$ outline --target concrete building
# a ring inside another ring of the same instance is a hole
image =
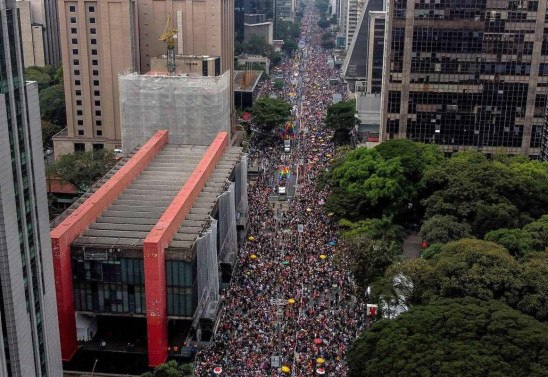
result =
[[[55,67],[61,63],[61,54],[59,40],[59,26],[57,5],[57,1],[53,0],[15,0],[20,13],[20,23],[23,46],[24,62],[26,67],[31,66],[38,66],[51,65]]]
[[[208,77],[221,76],[221,61],[220,57],[185,55],[176,55],[175,59],[176,63],[176,68],[175,75],[188,74]],[[167,55],[163,55],[151,59],[151,72],[158,73],[165,73],[167,65]]]
[[[295,16],[295,7],[296,5],[294,0],[274,0],[275,6],[275,21],[282,19],[283,20],[293,20]]]
[[[267,22],[265,14],[246,14],[244,17],[244,42],[249,42],[254,36],[258,36],[267,43],[271,45],[273,44],[274,30],[273,22]]]
[[[221,73],[230,71],[233,76],[234,60],[234,0],[177,0],[169,2],[148,0],[140,1],[107,0],[103,1],[61,0],[59,12],[61,26],[61,38],[64,74],[65,96],[67,112],[67,130],[53,138],[55,157],[71,152],[78,148],[88,149],[94,144],[100,144],[108,148],[115,148],[121,144],[121,135],[118,84],[118,74],[130,72],[145,73],[151,71],[151,58],[166,54],[166,45],[158,40],[164,31],[168,15],[172,16],[173,24],[178,31],[175,40],[175,51],[177,55],[204,55],[220,57]]]
[[[548,161],[548,112],[547,110],[545,125],[542,131],[540,150],[540,159],[543,161]]]
[[[0,335],[2,339],[0,350],[0,375],[29,377],[62,375],[52,257],[50,246],[47,200],[37,83],[23,81],[23,60],[21,37],[15,0],[1,0],[0,5],[0,35],[2,42],[0,53],[2,85],[0,89],[0,290]]]
[[[346,11],[345,35],[346,39],[346,48],[348,49],[353,39],[354,35],[357,30],[359,20],[363,12],[367,0],[348,0]]]
[[[172,144],[167,131],[158,131],[153,137],[104,178],[96,187],[86,194],[61,218],[51,233],[56,271],[56,281],[63,359],[68,360],[78,350],[77,336],[87,336],[89,328],[100,339],[108,339],[104,352],[133,352],[139,355],[147,354],[150,367],[166,361],[168,348],[181,347],[186,339],[211,341],[219,307],[219,286],[229,281],[237,259],[238,237],[244,237],[242,225],[247,222],[247,160],[241,149],[229,146],[229,134],[220,132],[209,146]],[[79,348],[97,349],[97,341],[88,338]],[[129,351],[126,343],[135,345]]]
[[[535,157],[539,155],[548,88],[548,31],[546,17],[547,1],[525,1],[431,2],[389,0],[387,19],[388,24],[386,45],[388,52],[383,81],[383,139],[408,137],[413,140],[438,144],[446,152],[470,149],[493,153],[501,150],[511,154],[522,154]]]
[[[33,25],[31,11],[31,2],[21,0],[16,2],[17,7],[19,11],[22,44],[23,58],[25,67],[36,66],[42,66],[46,65],[45,59],[43,27],[39,25]]]
[[[236,108],[243,110],[252,107],[254,102],[258,95],[258,87],[257,87],[263,71],[259,70],[248,70],[244,71],[235,71],[235,102]]]
[[[343,64],[342,71],[343,77],[348,84],[350,96],[355,98],[357,115],[361,122],[357,127],[360,138],[365,145],[370,146],[379,141],[381,121],[381,95],[383,71],[385,28],[385,21],[386,13],[385,8],[386,0],[367,0],[364,5],[364,9],[359,16],[357,27]]]

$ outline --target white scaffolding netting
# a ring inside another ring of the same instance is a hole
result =
[[[235,183],[231,182],[228,189],[220,195],[217,202],[218,204],[218,214],[219,219],[218,226],[220,244],[219,251],[220,249],[219,260],[223,263],[228,263],[233,264],[236,258],[237,250],[236,212],[235,205]]]
[[[210,218],[210,227],[196,240],[197,264],[197,270],[198,296],[199,300],[198,305],[198,316],[205,310],[209,310],[211,305],[218,303],[219,287],[219,276],[217,250],[217,220]]]
[[[230,98],[229,71],[222,75],[214,77],[194,76],[140,75],[135,73],[119,75],[119,83],[122,135],[122,146],[124,150],[132,150],[136,147],[144,144],[156,131],[164,129],[169,131],[169,144],[202,145],[209,145],[220,131],[230,132]]]
[[[236,165],[235,170],[235,205],[237,217],[239,223],[245,223],[247,220],[248,207],[247,190],[247,166],[248,162],[246,153],[241,157],[241,162]]]

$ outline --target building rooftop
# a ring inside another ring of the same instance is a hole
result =
[[[142,248],[144,240],[191,175],[207,150],[208,146],[190,146],[166,145],[141,173],[95,221],[71,244],[75,246],[120,248]],[[170,244],[174,248],[192,248],[194,242],[206,225],[217,198],[223,191],[234,166],[241,158],[242,152],[241,148],[229,147],[224,153],[221,159],[208,179],[204,188],[194,203],[191,210],[178,230]]]
[[[246,91],[250,92],[254,91],[262,75],[263,71],[259,70],[248,70],[244,71],[235,71],[234,78],[234,91]]]

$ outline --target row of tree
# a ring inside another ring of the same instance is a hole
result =
[[[360,293],[369,295],[371,301],[379,304],[379,312],[384,319],[378,321],[355,342],[348,356],[351,376],[398,375],[415,376],[452,374],[471,376],[498,375],[542,376],[548,366],[548,249],[548,164],[523,158],[497,155],[489,159],[478,153],[460,153],[446,159],[436,146],[394,139],[371,149],[339,148],[329,170],[319,180],[320,187],[327,184],[333,189],[325,208],[339,217],[343,251],[339,257],[352,271]],[[403,260],[402,247],[406,232],[420,223],[421,237],[431,243],[419,259]]]

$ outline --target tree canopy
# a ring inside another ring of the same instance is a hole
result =
[[[355,100],[349,100],[347,101],[343,101],[330,105],[327,109],[327,114],[325,121],[326,126],[335,130],[335,143],[339,145],[344,144],[348,144],[350,141],[350,133],[356,124],[359,124],[359,119],[355,116],[356,112],[356,105]]]
[[[48,173],[53,175],[65,182],[71,183],[81,192],[87,191],[91,185],[110,170],[114,165],[116,161],[112,151],[104,149],[95,151],[77,152],[60,156],[55,162],[48,166]]]
[[[496,376],[512,376],[535,377],[545,376],[548,365],[548,326],[497,301],[482,301],[472,298],[438,300],[428,305],[414,307],[392,320],[382,320],[374,324],[371,330],[365,332],[356,340],[347,356],[350,377],[407,376],[467,376],[471,377]]]
[[[421,183],[423,190],[421,194],[423,198],[422,203],[425,208],[426,219],[436,215],[453,216],[459,222],[466,222],[471,226],[473,234],[477,237],[482,237],[490,231],[502,228],[517,228],[548,212],[548,163],[524,160],[520,158],[508,159],[504,162],[489,160],[478,152],[457,153],[443,164],[427,171]]]
[[[66,123],[66,112],[65,105],[64,88],[63,84],[56,84],[44,89],[39,92],[40,107],[42,120],[65,127]]]
[[[161,364],[155,368],[153,372],[147,372],[140,377],[187,377],[193,376],[193,368],[191,364],[178,364],[175,360],[171,360]]]
[[[482,240],[462,239],[441,246],[438,252],[429,259],[419,259],[406,261],[400,264],[389,266],[383,279],[391,282],[398,276],[405,276],[410,280],[412,288],[407,294],[407,304],[413,305],[426,304],[439,297],[449,298],[474,297],[483,300],[496,299],[543,321],[547,320],[548,304],[548,264],[541,263],[548,261],[548,251],[535,254],[521,263],[511,256],[503,246]]]
[[[291,105],[283,99],[267,97],[262,97],[253,103],[251,110],[253,117],[253,121],[263,132],[270,132],[276,127],[286,122],[291,114]]]

